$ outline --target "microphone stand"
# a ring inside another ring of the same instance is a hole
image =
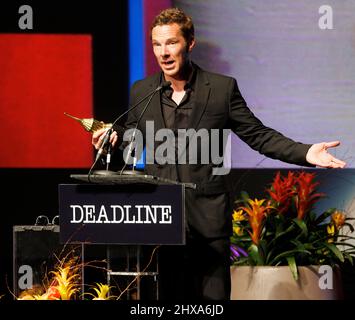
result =
[[[137,107],[144,101],[149,98],[150,98],[144,109],[141,114],[139,119],[135,127],[134,134],[134,136],[137,129],[139,122],[146,110],[155,93],[166,87],[170,87],[171,83],[170,81],[165,81],[165,82],[158,86],[157,88],[150,92],[135,104],[129,108],[114,120],[110,129],[107,131],[100,149],[96,156],[96,158],[89,171],[88,176],[88,181],[91,182],[90,177],[95,166],[98,160],[100,159],[103,152],[101,150],[105,149],[105,144],[109,143],[109,148],[112,147],[110,142],[109,141],[109,136],[112,132],[112,129],[117,122],[125,115]],[[108,166],[106,166],[106,171],[101,170],[96,172],[96,173],[101,174],[117,174],[114,172],[112,172],[108,170]],[[123,168],[120,173],[121,175],[123,172],[124,168],[125,168],[127,164],[125,160],[125,164]],[[111,154],[108,158],[110,163],[110,160]]]
[[[141,174],[140,172],[135,170],[137,159],[136,154],[132,157],[133,146],[133,142],[135,138],[136,132],[139,124],[151,101],[155,93],[159,91],[160,89],[153,93],[145,106],[142,111],[136,124],[132,135],[130,141],[129,150],[128,148],[127,158],[125,159],[125,163],[123,167],[120,172],[120,175],[125,174],[131,174],[129,175],[137,174]],[[128,171],[124,170],[127,165],[128,160],[130,156],[134,159],[133,160],[132,170]],[[161,86],[162,89],[165,86]]]
[[[111,160],[112,145],[113,144],[109,143],[107,152],[106,161],[106,171],[109,171],[109,167]]]

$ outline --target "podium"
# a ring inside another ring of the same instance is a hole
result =
[[[107,284],[111,285],[114,276],[128,277],[130,283],[136,282],[136,292],[132,295],[126,295],[127,299],[141,299],[141,283],[143,278],[150,277],[156,286],[155,298],[159,300],[159,287],[158,283],[159,273],[158,255],[155,251],[160,245],[185,245],[185,188],[196,188],[193,183],[182,183],[148,175],[126,175],[101,173],[89,175],[71,175],[72,179],[80,180],[80,184],[59,184],[60,239],[61,243],[102,244],[106,245],[107,251]],[[155,246],[151,253],[150,266],[155,255],[155,269],[148,268],[142,257],[143,252],[146,248]],[[125,258],[124,268],[115,270],[114,262],[117,257]]]

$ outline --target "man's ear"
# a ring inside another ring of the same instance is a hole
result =
[[[191,52],[195,45],[195,39],[193,38],[188,45],[188,52]]]

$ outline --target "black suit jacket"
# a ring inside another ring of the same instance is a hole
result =
[[[195,88],[195,104],[190,118],[188,127],[196,130],[205,129],[209,130],[214,129],[230,129],[252,148],[269,157],[290,163],[309,166],[305,159],[310,145],[299,143],[264,125],[249,109],[239,90],[235,79],[222,75],[205,71],[194,65],[197,70]],[[210,238],[228,236],[231,232],[231,212],[225,175],[212,175],[212,168],[216,166],[211,162],[207,164],[169,164],[165,165],[157,164],[146,164],[145,170],[148,174],[184,182],[192,182],[197,184],[197,190],[186,190],[186,215],[188,230],[193,234],[197,234]],[[154,133],[165,127],[161,105],[160,92],[154,95],[138,125],[145,138],[146,136],[146,121],[154,121]],[[130,101],[133,106],[150,92],[159,86],[161,77],[161,72],[139,81],[135,82],[131,89]],[[126,124],[127,128],[133,128],[136,124],[146,103],[146,101],[129,113]]]

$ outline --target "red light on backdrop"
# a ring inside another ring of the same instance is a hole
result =
[[[92,164],[93,158],[90,133],[86,132],[77,122],[65,116],[64,112],[83,118],[91,118],[93,114],[92,89],[92,43],[90,35],[14,34],[0,34],[0,148],[1,152],[0,167],[5,168],[87,168]]]

